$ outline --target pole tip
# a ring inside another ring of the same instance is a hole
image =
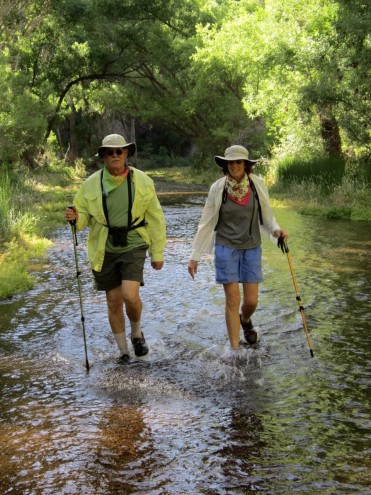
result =
[[[312,349],[310,349],[310,353],[311,357],[314,357],[314,354]]]

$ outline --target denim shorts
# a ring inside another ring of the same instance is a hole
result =
[[[143,274],[147,248],[139,248],[128,252],[122,253],[106,253],[101,271],[99,272],[93,270],[93,273],[95,280],[96,289],[100,291],[108,291],[120,286],[123,280],[139,281],[143,287]]]
[[[215,260],[216,282],[222,284],[226,284],[234,282],[247,283],[259,283],[263,281],[262,266],[262,251],[261,247],[249,249],[235,249],[216,244],[215,247]]]

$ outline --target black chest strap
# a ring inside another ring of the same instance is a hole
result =
[[[259,197],[254,183],[250,177],[249,178],[249,183],[254,196],[257,201],[258,206],[258,210],[259,220],[260,224],[263,225],[263,219],[262,210]]]
[[[143,219],[137,224],[138,218],[133,222],[132,221],[132,209],[133,203],[132,190],[132,186],[131,171],[129,170],[127,177],[128,199],[128,220],[126,230],[133,230],[140,227],[145,226],[145,220]],[[110,227],[109,218],[107,203],[107,195],[104,189],[103,182],[103,171],[102,169],[101,178],[102,201],[103,209],[108,229],[110,230],[115,228]],[[135,225],[131,224],[134,223]]]

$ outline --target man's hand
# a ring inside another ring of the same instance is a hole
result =
[[[151,265],[153,269],[157,270],[161,270],[163,268],[164,262],[165,261],[157,261],[155,262],[151,262]]]
[[[77,222],[78,218],[78,211],[75,206],[70,206],[66,208],[65,213],[65,218],[67,222]]]

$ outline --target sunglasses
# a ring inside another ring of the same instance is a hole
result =
[[[112,156],[116,153],[117,156],[119,156],[123,154],[124,150],[122,149],[118,149],[112,148],[114,149],[106,149],[105,154],[111,156]]]
[[[240,159],[241,160],[234,160],[228,161],[228,165],[235,163],[239,165],[244,163],[244,160]]]

